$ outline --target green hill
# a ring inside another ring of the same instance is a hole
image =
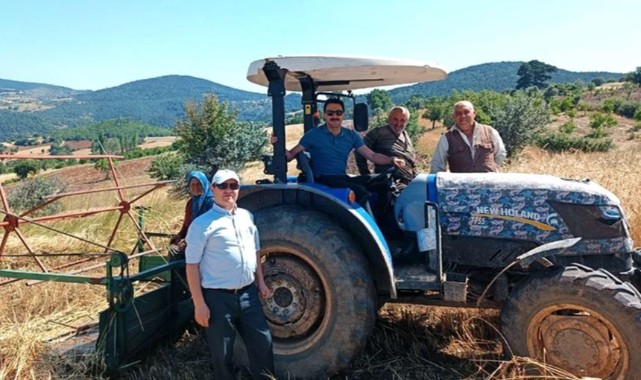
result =
[[[69,126],[80,126],[89,116],[95,121],[100,121],[116,118],[122,118],[139,120],[155,126],[171,128],[184,116],[183,105],[188,101],[200,102],[205,95],[214,94],[222,101],[228,102],[231,108],[238,109],[240,120],[263,121],[268,120],[271,109],[271,101],[265,95],[236,89],[194,77],[172,75],[132,82],[119,86],[79,95],[72,100],[52,109],[41,112],[48,119]]]
[[[0,140],[37,133],[45,134],[55,130],[80,127],[89,124],[114,119],[124,119],[143,122],[150,125],[165,128],[173,128],[178,120],[184,117],[183,105],[187,101],[200,102],[205,94],[214,94],[222,101],[228,102],[231,108],[237,109],[239,119],[262,123],[271,121],[271,100],[266,94],[243,91],[191,76],[168,75],[156,78],[140,80],[97,91],[80,91],[58,86],[0,79]],[[451,72],[446,80],[437,82],[421,83],[391,90],[390,94],[395,104],[402,104],[412,95],[420,95],[424,97],[448,95],[454,90],[492,90],[498,92],[515,88],[517,79],[516,73],[522,62],[501,62],[482,64]],[[552,75],[552,81],[561,83],[580,81],[588,83],[597,77],[606,80],[622,78],[623,73],[591,72],[572,72],[560,69]],[[286,112],[300,110],[300,94],[294,93],[286,96]]]

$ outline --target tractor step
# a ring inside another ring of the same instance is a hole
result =
[[[397,289],[402,290],[441,290],[441,283],[436,272],[427,270],[424,264],[414,264],[412,265],[401,266],[395,269],[395,281]]]

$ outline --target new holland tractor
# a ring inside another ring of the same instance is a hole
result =
[[[273,334],[277,371],[298,377],[313,377],[331,374],[343,369],[364,346],[373,327],[378,307],[386,302],[461,307],[498,308],[506,350],[513,355],[528,356],[578,375],[603,378],[636,378],[641,371],[641,300],[638,264],[640,251],[634,247],[619,198],[594,182],[541,175],[513,173],[419,174],[401,193],[391,191],[390,199],[377,199],[391,210],[377,221],[358,205],[349,189],[335,189],[316,183],[306,155],[297,157],[301,173],[296,176],[287,174],[284,97],[287,91],[301,92],[305,132],[317,126],[317,106],[331,96],[355,98],[350,91],[364,88],[444,79],[447,73],[438,67],[411,62],[347,57],[275,57],[251,63],[247,80],[267,87],[273,108],[272,132],[277,136],[273,156],[265,157],[265,173],[274,177],[242,188],[239,205],[253,212],[260,234],[266,281],[275,294],[263,305]],[[367,130],[367,106],[355,103],[352,112],[354,129]],[[393,173],[385,175],[393,185]]]
[[[351,90],[445,79],[447,73],[438,67],[412,62],[348,57],[277,57],[253,61],[248,70],[248,80],[267,87],[273,109],[272,127],[277,139],[272,156],[264,157],[266,179],[242,187],[238,205],[253,212],[260,234],[264,277],[274,296],[264,301],[264,309],[273,335],[276,366],[279,378],[323,378],[344,369],[364,346],[374,325],[378,308],[385,303],[398,303],[499,309],[506,354],[531,357],[581,376],[614,379],[635,379],[641,372],[641,278],[639,268],[641,250],[634,248],[627,222],[618,197],[594,182],[541,175],[513,173],[420,174],[399,192],[392,172],[379,176],[390,187],[389,196],[371,200],[382,211],[375,219],[356,202],[350,189],[331,188],[317,183],[305,152],[297,156],[300,173],[288,173],[285,151],[286,137],[284,99],[287,91],[301,92],[305,132],[318,126],[317,107],[330,96],[356,100]],[[73,273],[36,272],[0,269],[0,277],[41,281],[58,281],[105,285],[109,307],[101,313],[97,340],[89,342],[102,354],[108,370],[116,371],[134,361],[158,341],[181,331],[193,321],[193,306],[180,273],[185,260],[166,261],[150,243],[142,219],[135,224],[141,233],[140,247],[132,255],[110,249],[115,231],[102,247],[111,252],[104,277],[82,276]],[[50,217],[32,218],[12,213],[1,190],[5,216],[0,254],[9,233],[19,233],[19,224],[49,221]],[[131,205],[143,195],[129,200],[116,180],[120,206],[58,216],[62,218],[92,215],[99,211],[119,210],[121,218],[130,217]],[[355,131],[366,131],[368,126],[367,106],[353,101],[349,111]],[[152,281],[158,286],[141,295],[136,282]],[[139,269],[130,271],[133,261],[139,259]],[[76,192],[51,196],[56,199]],[[145,252],[144,241],[152,248]]]

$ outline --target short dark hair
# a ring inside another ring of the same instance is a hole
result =
[[[323,109],[323,112],[326,112],[326,110],[329,104],[338,104],[340,105],[342,110],[344,111],[345,110],[344,103],[343,101],[337,98],[330,98],[325,101]]]

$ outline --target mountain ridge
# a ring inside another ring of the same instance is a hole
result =
[[[468,90],[473,91],[492,90],[498,92],[514,89],[518,78],[517,71],[524,62],[516,61],[502,61],[475,65],[449,73],[447,78],[441,81],[418,83],[413,85],[397,88],[389,91],[392,98],[396,103],[402,103],[408,100],[411,94],[418,93],[426,97],[450,95],[453,89],[460,91]],[[551,73],[549,83],[566,83],[580,80],[587,84],[593,79],[599,78],[604,79],[619,79],[625,75],[621,73],[617,73],[601,71],[579,72],[574,72],[558,68],[555,72]]]

